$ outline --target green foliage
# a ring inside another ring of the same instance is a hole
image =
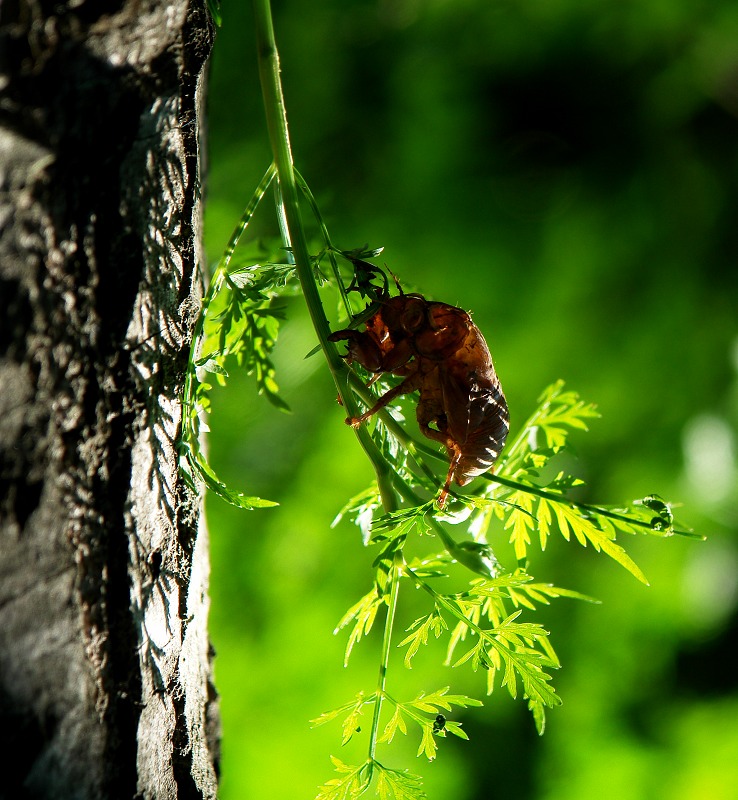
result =
[[[583,403],[574,392],[564,390],[564,383],[560,380],[541,395],[538,407],[523,427],[503,457],[487,496],[496,500],[504,500],[512,507],[509,514],[501,504],[494,504],[480,514],[478,530],[486,530],[490,512],[503,521],[519,561],[524,561],[533,536],[544,551],[551,531],[557,529],[568,542],[572,537],[584,547],[589,543],[598,551],[603,551],[644,583],[649,583],[641,570],[615,540],[618,533],[639,534],[645,531],[666,536],[676,533],[691,537],[691,532],[674,529],[674,520],[670,505],[654,494],[623,507],[594,506],[571,499],[571,490],[584,485],[582,480],[559,471],[546,478],[546,470],[554,456],[567,448],[569,431],[573,429],[587,430],[587,420],[599,416],[594,406]]]
[[[350,500],[335,519],[350,518],[359,527],[365,545],[376,550],[368,591],[342,616],[334,632],[348,632],[343,665],[348,666],[353,652],[381,621],[382,638],[376,687],[361,689],[351,700],[311,721],[315,727],[339,721],[341,746],[364,737],[367,759],[356,767],[331,756],[337,775],[319,787],[318,800],[349,800],[373,789],[381,799],[424,798],[420,776],[388,767],[377,759],[377,748],[390,748],[399,735],[418,734],[417,755],[433,761],[446,734],[467,740],[461,720],[446,718],[482,704],[479,699],[451,693],[451,686],[429,692],[420,686],[413,700],[396,700],[388,690],[392,651],[401,648],[405,669],[428,655],[430,642],[444,639],[446,656],[442,666],[481,673],[481,690],[488,695],[501,688],[527,703],[539,734],[545,730],[546,711],[560,704],[551,675],[561,666],[547,630],[531,618],[541,606],[561,598],[596,602],[578,592],[535,581],[527,569],[530,547],[545,550],[551,534],[606,554],[645,584],[647,579],[617,538],[626,535],[692,535],[676,527],[670,503],[654,495],[616,507],[583,502],[584,482],[560,469],[561,454],[570,450],[570,433],[586,431],[599,412],[558,381],[544,391],[530,417],[509,443],[492,472],[477,482],[477,491],[466,494],[452,491],[445,509],[437,502],[448,465],[445,455],[410,431],[397,409],[381,411],[355,434],[376,471],[376,482]],[[365,261],[382,251],[371,247],[339,250],[332,243],[311,190],[286,159],[289,149],[284,127],[283,140],[272,144],[278,164],[266,173],[214,273],[193,340],[185,388],[182,451],[190,479],[200,478],[224,500],[248,509],[272,503],[228,489],[216,476],[199,447],[202,413],[210,411],[206,373],[224,383],[229,359],[254,377],[260,394],[284,411],[271,358],[283,312],[278,299],[300,288],[309,308],[319,344],[332,371],[345,411],[374,404],[362,369],[347,371],[329,337],[323,306],[335,309],[335,323],[355,329],[374,312],[389,283],[383,270]],[[277,214],[285,245],[280,257],[234,259],[238,243],[274,176],[278,175]],[[428,607],[397,637],[394,633],[400,599],[408,589],[421,590]],[[307,241],[295,199],[299,194],[315,218],[318,244],[303,258]],[[518,564],[501,566],[495,553],[508,540]],[[284,125],[282,110],[266,105],[272,131]],[[366,306],[354,309],[356,298]]]
[[[539,734],[545,730],[546,710],[561,704],[551,679],[560,664],[546,628],[527,617],[559,597],[596,602],[578,592],[535,581],[525,568],[531,546],[545,550],[551,534],[606,554],[646,584],[645,576],[616,538],[620,535],[692,535],[676,528],[670,504],[654,494],[618,508],[580,501],[583,481],[557,468],[558,457],[570,448],[570,433],[586,430],[599,412],[558,381],[543,392],[533,412],[473,494],[451,493],[447,507],[440,509],[437,499],[446,469],[446,456],[409,431],[397,410],[380,412],[360,438],[365,449],[372,446],[378,480],[347,502],[333,523],[347,516],[359,527],[365,544],[377,550],[370,589],[343,615],[334,632],[348,631],[343,666],[381,618],[384,627],[378,685],[311,722],[316,726],[340,720],[342,746],[363,732],[367,735],[367,761],[352,767],[333,757],[338,776],[322,785],[318,798],[357,798],[372,786],[380,798],[424,798],[419,776],[388,768],[376,759],[377,746],[390,747],[398,734],[408,735],[411,726],[419,733],[417,755],[435,760],[440,742],[448,734],[467,740],[461,721],[441,714],[483,705],[478,699],[450,693],[450,686],[431,692],[420,690],[413,700],[397,701],[387,690],[391,648],[400,648],[408,670],[432,640],[446,641],[445,666],[483,673],[482,689],[490,696],[498,687],[527,703]],[[200,478],[224,500],[247,509],[273,504],[229,489],[217,477],[199,449],[202,412],[210,412],[208,374],[223,385],[230,361],[254,377],[259,393],[281,410],[289,410],[280,396],[271,356],[283,314],[280,298],[297,290],[291,249],[283,249],[281,261],[262,247],[261,258],[235,249],[272,177],[268,170],[214,274],[193,343],[187,377],[182,448],[189,474]],[[367,316],[365,308],[354,312],[350,298],[357,292],[373,309],[382,271],[362,259],[380,251],[366,248],[343,252],[333,247],[309,189],[302,185],[322,236],[322,247],[310,258],[313,279],[339,300],[336,307],[356,326]],[[393,631],[401,585],[421,590],[428,599],[428,610],[412,622],[397,643]],[[344,405],[372,403],[364,384],[367,376],[360,371],[349,381],[336,383]],[[498,563],[493,542],[510,542],[518,565],[508,572]],[[440,592],[438,585],[456,585],[465,573],[466,588]],[[429,553],[405,557],[426,545]],[[327,258],[329,276],[320,268]],[[396,505],[398,495],[406,502],[403,508]],[[362,722],[368,710],[372,720]]]
[[[556,457],[569,447],[570,432],[585,429],[598,413],[559,381],[541,395],[538,406],[505,451],[494,474],[488,476],[476,495],[454,495],[450,508],[441,511],[432,499],[389,513],[381,513],[376,484],[349,501],[338,517],[348,515],[361,528],[365,541],[379,550],[374,562],[375,578],[371,590],[348,611],[335,630],[350,628],[344,659],[346,665],[353,649],[369,632],[386,604],[385,633],[391,628],[394,605],[389,599],[401,581],[423,590],[429,599],[428,611],[411,623],[396,646],[404,650],[404,664],[409,670],[431,640],[447,639],[445,665],[455,668],[467,665],[485,675],[484,688],[489,695],[499,686],[527,702],[539,734],[545,730],[546,710],[561,704],[552,683],[552,672],[561,666],[546,629],[524,617],[554,600],[564,598],[598,602],[577,592],[535,581],[524,567],[529,548],[536,542],[544,551],[550,534],[557,529],[566,540],[604,552],[645,583],[645,576],[616,540],[617,534],[692,535],[675,527],[670,504],[653,495],[621,508],[585,504],[572,496],[584,482],[555,468]],[[482,705],[478,700],[447,694],[449,687],[402,704],[385,691],[382,676],[377,689],[313,721],[318,725],[343,716],[343,745],[355,735],[361,710],[368,704],[375,706],[375,722],[369,736],[371,753],[375,744],[391,744],[397,733],[408,734],[408,720],[418,724],[422,732],[417,755],[436,758],[439,733],[467,737],[456,720],[445,721],[442,731],[433,728],[438,710]],[[386,419],[375,426],[375,435],[395,436],[402,445],[398,471],[410,476],[396,479],[398,490],[407,498],[427,486],[428,460],[437,454]],[[512,572],[502,571],[488,542],[508,536],[520,564]],[[439,579],[459,578],[453,564],[464,566],[470,573],[466,590],[443,593],[436,588]],[[408,545],[440,541],[444,550],[405,561],[404,553]],[[446,526],[465,526],[470,538],[460,540],[449,533]],[[347,797],[358,797],[370,784],[355,782]],[[376,710],[383,703],[389,717],[382,723]],[[422,797],[416,785],[407,789],[410,797]]]
[[[192,487],[199,478],[213,492],[227,502],[248,510],[276,505],[271,501],[248,495],[230,488],[220,480],[208,461],[201,446],[201,435],[208,430],[204,418],[211,410],[209,393],[212,388],[208,376],[213,375],[222,386],[228,375],[226,365],[231,356],[251,374],[255,374],[261,391],[274,403],[286,408],[279,398],[270,354],[277,338],[279,312],[271,307],[271,300],[277,293],[277,287],[286,287],[290,267],[282,264],[269,263],[263,267],[255,264],[231,266],[236,248],[275,175],[274,167],[270,167],[261,181],[233,233],[226,249],[213,274],[193,333],[183,391],[182,433],[179,444],[183,473]]]
[[[420,777],[411,773],[388,768],[375,760],[369,759],[359,767],[349,766],[331,755],[336,771],[344,777],[328,780],[321,788],[315,800],[349,800],[364,793],[372,783],[372,778],[376,775],[376,792],[380,800],[421,800],[426,797],[421,788],[422,781]]]

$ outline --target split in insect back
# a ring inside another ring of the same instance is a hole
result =
[[[347,424],[356,427],[399,396],[420,391],[416,414],[420,429],[426,437],[445,445],[450,461],[447,477],[438,499],[438,506],[444,507],[452,480],[461,486],[490,469],[500,454],[509,430],[508,407],[484,337],[467,312],[459,308],[440,302],[426,300],[422,295],[401,293],[391,298],[386,290],[375,298],[379,308],[365,322],[365,330],[344,329],[331,334],[330,341],[346,341],[348,349],[344,357],[348,363],[356,362],[375,375],[389,373],[402,377],[402,382],[379,397],[375,405],[359,416],[346,419]]]

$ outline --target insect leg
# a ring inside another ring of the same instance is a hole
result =
[[[444,486],[440,494],[437,502],[440,509],[443,509],[449,493],[450,485],[453,479],[455,471],[458,465],[462,455],[460,450],[455,445],[453,454],[450,460],[449,468]]]
[[[379,398],[375,405],[359,416],[346,419],[346,423],[352,427],[357,427],[387,405],[397,397],[415,391],[418,387],[418,378],[417,373],[413,373],[397,386],[391,389]]]
[[[347,353],[343,356],[348,364],[356,361],[371,372],[375,372],[382,369],[383,356],[380,348],[376,341],[366,333],[359,332],[351,329],[346,329],[331,333],[328,339],[333,342],[345,340],[348,348]]]

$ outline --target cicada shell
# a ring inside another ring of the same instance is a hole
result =
[[[462,486],[491,468],[501,452],[509,430],[508,407],[485,340],[468,313],[461,309],[441,302],[429,301],[419,294],[402,294],[382,301],[379,310],[365,322],[365,331],[347,329],[331,333],[331,341],[347,341],[346,362],[357,362],[372,374],[391,373],[403,377],[402,382],[378,398],[376,404],[360,416],[347,419],[347,423],[355,426],[366,420],[399,396],[419,390],[417,421],[425,437],[445,444],[449,457],[449,470],[438,503],[443,508],[452,480]]]

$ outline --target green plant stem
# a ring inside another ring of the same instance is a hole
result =
[[[326,249],[326,253],[330,262],[333,274],[347,314],[350,319],[352,312],[352,308],[343,282],[340,275],[337,260],[335,254],[336,250],[332,243],[325,223],[320,212],[319,206],[307,183],[301,175],[299,171],[295,170],[296,179],[299,187],[309,204],[320,229]]]
[[[294,258],[297,273],[315,331],[326,359],[342,403],[349,417],[359,416],[359,411],[348,385],[348,372],[334,344],[329,341],[330,329],[316,285],[299,206],[299,190],[292,157],[285,105],[280,76],[279,57],[275,39],[271,9],[269,0],[253,0],[259,72],[263,96],[267,126],[281,195],[289,247]],[[396,510],[400,501],[391,483],[391,470],[366,429],[361,427],[356,429],[357,438],[374,467],[385,511]]]
[[[312,273],[312,268],[299,206],[299,196],[291,150],[285,106],[280,77],[279,58],[275,40],[270,4],[268,0],[254,0],[253,4],[256,26],[258,63],[268,131],[273,152],[290,240],[288,244],[293,254],[299,279],[315,330],[332,372],[341,372],[343,366],[335,347],[328,341],[330,330]]]
[[[375,761],[376,747],[378,738],[379,726],[382,703],[385,697],[385,690],[393,627],[396,611],[401,569],[404,562],[402,551],[398,551],[395,555],[395,561],[389,576],[390,588],[387,613],[385,621],[381,654],[376,693],[376,700],[374,708],[369,745],[369,759]]]

